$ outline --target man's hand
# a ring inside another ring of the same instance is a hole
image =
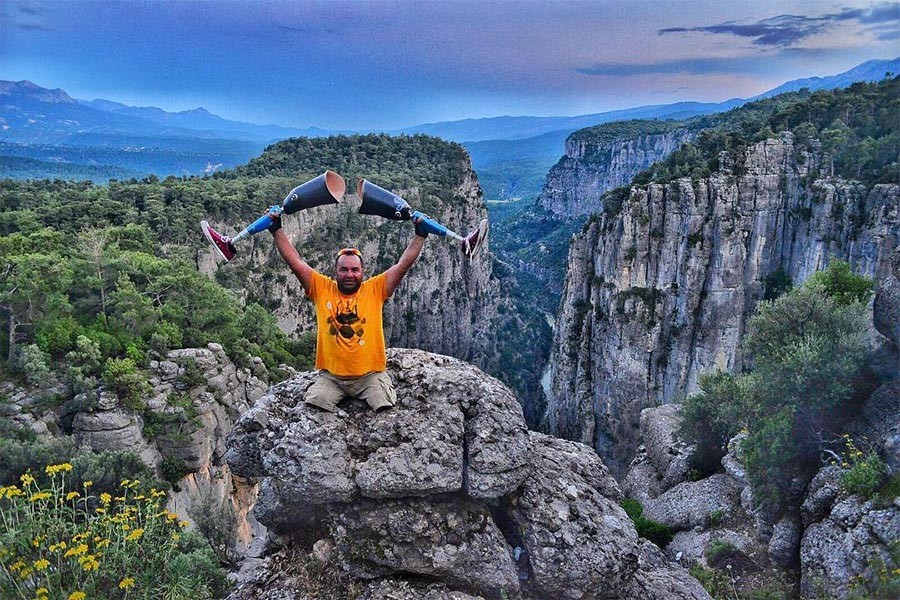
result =
[[[415,218],[413,219],[415,226],[415,235],[423,238],[427,238],[429,234],[427,230],[424,225],[424,220],[421,218]],[[431,218],[426,215],[425,216],[427,218]]]
[[[265,214],[274,222],[268,227],[268,231],[274,234],[276,231],[280,230],[282,226],[281,219],[281,212],[276,212],[270,207]]]

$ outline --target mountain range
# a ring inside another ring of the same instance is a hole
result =
[[[135,107],[103,99],[77,100],[61,89],[46,89],[28,81],[0,81],[0,177],[25,178],[60,177],[90,179],[132,176],[202,174],[243,164],[260,153],[267,144],[290,137],[316,137],[373,131],[329,130],[317,127],[295,128],[272,124],[262,125],[225,119],[202,108],[172,113],[153,107]],[[383,132],[395,135],[427,134],[462,143],[469,151],[488,198],[513,198],[538,194],[544,175],[562,154],[564,141],[571,132],[597,124],[634,119],[681,119],[729,110],[752,100],[802,88],[814,90],[840,88],[856,81],[876,81],[888,74],[900,72],[900,58],[869,61],[839,75],[793,80],[753,98],[737,98],[717,103],[685,102],[647,106],[576,116],[507,116],[429,123]]]

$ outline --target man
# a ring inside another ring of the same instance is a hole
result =
[[[386,359],[382,317],[382,305],[393,293],[421,253],[427,234],[416,220],[415,235],[395,265],[378,275],[365,280],[361,252],[354,248],[344,248],[336,256],[334,280],[319,273],[304,261],[281,229],[280,215],[268,212],[275,223],[270,227],[277,250],[301,283],[307,295],[315,304],[317,326],[316,367],[319,371],[316,382],[307,391],[305,402],[331,412],[343,398],[348,396],[363,399],[375,412],[391,408],[397,399],[389,376],[386,372]]]

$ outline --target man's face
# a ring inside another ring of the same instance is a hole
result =
[[[359,288],[363,279],[362,265],[360,257],[350,254],[338,256],[336,264],[336,282],[341,293],[349,295],[355,293]]]

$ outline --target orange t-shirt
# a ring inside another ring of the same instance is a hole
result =
[[[323,369],[337,376],[357,376],[386,370],[386,358],[382,316],[382,307],[388,296],[386,285],[386,275],[382,273],[374,277],[364,280],[355,294],[345,295],[340,292],[335,281],[313,270],[308,296],[315,303],[317,327],[316,369]]]

